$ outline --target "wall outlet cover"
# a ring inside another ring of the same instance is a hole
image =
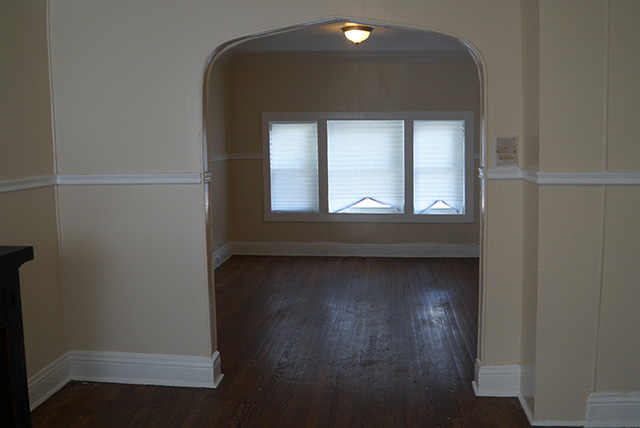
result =
[[[517,167],[517,137],[497,137],[496,140],[495,163],[497,167]]]

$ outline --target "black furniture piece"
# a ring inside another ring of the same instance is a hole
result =
[[[25,262],[33,259],[33,247],[0,246],[0,427],[17,428],[27,428],[31,427],[23,332],[19,279],[18,269]]]

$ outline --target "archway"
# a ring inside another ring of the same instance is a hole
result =
[[[370,25],[376,28],[385,28],[402,31],[414,34],[433,35],[456,42],[465,47],[475,64],[479,82],[479,108],[477,124],[478,131],[479,165],[481,171],[485,165],[486,139],[485,121],[484,117],[486,110],[486,85],[484,68],[480,54],[469,42],[453,35],[434,32],[420,28],[408,27],[363,20],[351,20],[344,18],[331,18],[249,35],[229,41],[217,47],[211,54],[207,60],[204,74],[203,95],[203,132],[204,170],[206,175],[205,190],[205,209],[208,263],[212,343],[217,350],[215,303],[214,272],[215,267],[213,235],[211,193],[211,178],[210,157],[208,140],[211,112],[209,98],[211,81],[210,77],[215,63],[229,51],[246,42],[289,33],[330,24],[338,24],[342,25],[349,22],[356,22],[360,24]],[[484,257],[484,206],[485,194],[484,177],[481,177],[477,200],[479,207],[479,245],[480,267],[479,280],[480,284],[479,297],[478,355],[480,355],[484,325],[483,321]]]

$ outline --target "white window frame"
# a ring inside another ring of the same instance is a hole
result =
[[[288,112],[276,113],[266,112],[262,114],[263,146],[263,173],[264,217],[265,221],[280,222],[351,222],[404,223],[473,223],[475,207],[474,164],[475,128],[473,111],[430,111],[428,112]],[[404,171],[405,175],[404,190],[405,204],[403,213],[372,213],[368,214],[354,213],[328,213],[327,120],[404,120]],[[413,122],[422,120],[465,120],[464,170],[465,196],[465,214],[414,214],[413,197],[414,183],[413,170]],[[287,122],[306,121],[316,121],[318,125],[318,180],[319,212],[271,212],[271,203],[269,123],[273,121]]]

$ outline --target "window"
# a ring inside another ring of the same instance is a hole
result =
[[[328,120],[327,125],[328,210],[329,213],[402,213],[404,209],[404,122],[399,120]]]
[[[265,219],[271,221],[344,221],[405,222],[473,222],[473,112],[395,112],[391,113],[263,113],[263,160],[265,183]]]
[[[318,157],[317,122],[270,122],[270,149],[269,153],[271,190],[271,210],[275,212],[318,212]]]

